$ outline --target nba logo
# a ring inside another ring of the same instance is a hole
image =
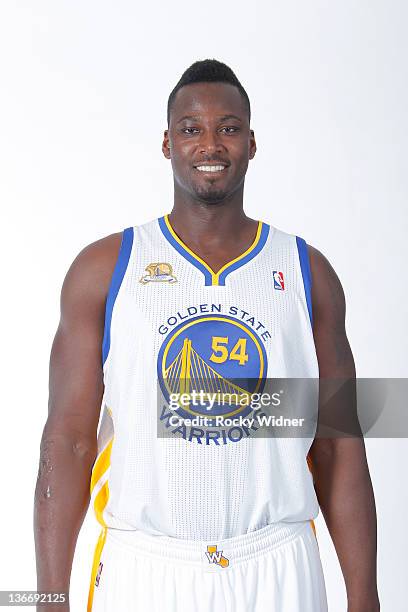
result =
[[[284,290],[284,280],[283,273],[279,271],[273,271],[274,289],[277,290]]]
[[[100,582],[101,575],[103,567],[103,563],[101,562],[100,561],[99,565],[95,580],[95,586],[98,587]]]

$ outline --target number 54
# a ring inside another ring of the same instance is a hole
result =
[[[216,363],[223,363],[228,359],[238,361],[239,365],[244,365],[248,360],[248,355],[246,352],[246,346],[247,338],[239,338],[230,352],[228,349],[228,344],[229,340],[228,337],[221,337],[213,336],[211,347],[213,351],[210,357],[210,360]]]

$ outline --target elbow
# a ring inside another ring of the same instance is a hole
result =
[[[97,453],[97,440],[96,433],[92,435],[87,435],[70,427],[52,426],[47,422],[44,428],[41,440],[40,449],[40,464],[52,469],[52,463],[65,463],[69,461],[77,461],[89,463],[94,463]]]

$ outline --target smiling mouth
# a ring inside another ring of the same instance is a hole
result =
[[[210,172],[212,173],[221,172],[227,168],[228,166],[225,164],[215,164],[211,165],[205,164],[201,164],[203,165],[199,165],[195,166],[195,169],[200,172]]]

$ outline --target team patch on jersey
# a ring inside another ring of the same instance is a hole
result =
[[[285,288],[283,273],[280,271],[273,271],[274,289],[279,290],[284,290]]]
[[[218,565],[223,568],[229,567],[229,560],[223,556],[223,551],[217,551],[217,545],[208,545],[206,553],[205,553],[209,563]]]
[[[177,278],[173,275],[173,271],[172,267],[169,263],[163,262],[159,262],[157,263],[151,263],[144,269],[147,273],[146,275],[142,275],[139,282],[143,284],[146,284],[150,282],[167,282],[172,283],[177,282]]]

